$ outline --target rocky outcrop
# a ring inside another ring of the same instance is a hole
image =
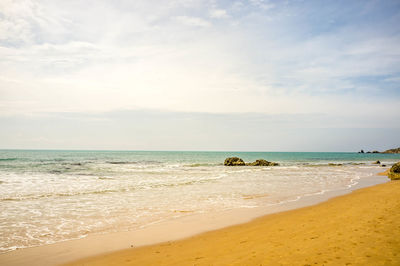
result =
[[[378,159],[377,161],[372,164],[381,164],[381,163]]]
[[[400,153],[400,147],[398,148],[390,149],[383,152],[381,153],[396,154]]]
[[[278,166],[279,164],[274,162],[270,162],[263,159],[259,159],[254,162],[246,164],[246,165],[253,166]]]
[[[245,163],[241,158],[235,157],[230,157],[225,159],[224,164],[226,166],[244,166],[245,164]]]
[[[270,162],[263,159],[259,159],[254,162],[250,163],[245,163],[241,158],[235,157],[230,157],[225,159],[224,164],[226,166],[267,166],[278,166],[279,164],[274,162]]]
[[[389,171],[388,177],[392,180],[400,180],[400,162],[399,162],[395,164],[394,164]]]
[[[380,152],[376,150],[364,152],[364,150],[359,151],[358,153],[383,153],[392,154],[396,154],[400,153],[400,147],[398,148],[391,149],[381,152]]]

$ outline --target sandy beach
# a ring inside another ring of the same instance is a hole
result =
[[[355,190],[348,194],[345,190],[340,193],[317,195],[270,209],[243,209],[216,215],[193,215],[129,232],[122,232],[94,235],[81,239],[65,241],[49,245],[16,250],[11,252],[0,254],[0,265],[26,265],[33,262],[43,265],[97,265],[274,265],[286,264],[291,265],[358,265],[398,265],[400,261],[398,254],[400,250],[400,242],[397,238],[400,234],[400,204],[395,199],[400,196],[400,182],[394,181],[372,186],[379,176],[375,176],[361,186],[371,186]]]
[[[400,265],[400,204],[397,200],[400,196],[400,182],[394,181],[355,191],[350,194],[338,197],[314,206],[299,209],[265,216],[248,223],[206,233],[183,240],[164,243],[145,247],[129,249],[80,260],[68,265],[282,265]]]
[[[351,199],[366,187],[382,190],[378,184],[390,182],[388,178],[377,174],[389,168],[376,165],[367,155],[360,158],[360,154],[342,153],[265,153],[283,162],[280,167],[246,167],[230,168],[220,164],[223,153],[175,152],[121,152],[113,154],[109,152],[49,151],[25,151],[24,155],[29,158],[2,161],[12,172],[4,171],[3,191],[0,265],[14,266],[34,264],[45,266],[60,265],[125,251],[142,252],[142,247],[150,247],[162,243],[185,243],[189,240],[213,236],[213,232],[233,232],[228,238],[204,240],[217,246],[198,244],[218,252],[198,256],[190,252],[201,253],[207,251],[188,243],[188,251],[182,251],[173,244],[174,252],[180,255],[161,262],[135,262],[139,264],[169,263],[173,264],[186,263],[192,258],[205,257],[205,264],[216,261],[222,256],[239,263],[254,263],[250,260],[255,254],[258,261],[273,259],[272,253],[279,257],[287,255],[283,251],[293,249],[290,254],[296,254],[294,238],[307,239],[320,231],[325,231],[332,221],[338,220],[333,228],[345,228],[347,222],[372,219],[361,217],[366,213],[383,216],[379,212],[395,210],[390,200],[397,197],[396,191],[383,192],[385,197],[371,193],[364,196],[372,199],[344,202],[345,206],[358,206],[350,211],[342,207],[329,209],[324,202],[345,195]],[[322,206],[313,217],[303,218],[308,206]],[[250,153],[243,153],[249,162],[261,155]],[[13,158],[22,152],[10,151],[4,157]],[[393,163],[393,157],[387,158],[383,155],[380,159],[387,164]],[[261,251],[271,250],[273,243],[279,243],[277,249],[262,255]],[[203,165],[191,166],[197,161],[216,162]],[[331,166],[330,162],[341,159],[343,164]],[[376,202],[378,207],[365,211],[370,206],[370,202]],[[231,254],[242,254],[242,261]],[[314,225],[303,220],[316,220]],[[185,158],[184,162],[178,162],[176,158]],[[358,232],[367,232],[366,228],[360,228]],[[303,243],[299,242],[299,250],[303,250]],[[265,238],[259,240],[260,231]],[[150,258],[157,259],[151,251]],[[346,231],[341,234],[353,235]],[[320,221],[314,218],[323,216]],[[283,247],[282,256],[279,245]],[[381,203],[386,197],[388,202]],[[220,262],[227,265],[232,262]]]

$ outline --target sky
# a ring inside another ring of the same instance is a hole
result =
[[[249,0],[233,1],[191,0],[157,1],[147,0],[121,1],[1,0],[0,5],[0,149],[97,149],[152,150],[313,151],[336,151],[383,150],[400,146],[400,1],[325,1],[301,0],[285,1]]]

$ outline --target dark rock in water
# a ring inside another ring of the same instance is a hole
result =
[[[369,153],[371,153],[371,151],[366,152]]]
[[[342,164],[338,163],[340,164],[332,163],[328,163],[329,166],[340,166],[344,165]]]
[[[389,154],[397,153],[395,154],[400,153],[400,146],[399,148],[391,149],[387,150],[381,153],[391,153]]]
[[[378,153],[380,152],[375,150],[373,151],[371,152],[373,153]]]
[[[388,177],[392,180],[400,180],[400,162],[399,162],[395,164],[394,164],[389,171]]]
[[[378,159],[377,161],[372,164],[381,164],[381,163]]]
[[[259,159],[254,162],[246,164],[241,158],[235,157],[230,157],[225,159],[224,164],[226,166],[245,166],[243,165],[250,166],[278,166],[279,164],[275,162],[270,162],[263,159]]]
[[[364,153],[364,151],[362,150],[357,153]]]
[[[381,167],[386,167],[386,165],[385,164],[381,164]]]
[[[224,164],[226,166],[244,166],[245,164],[245,163],[241,158],[235,157],[230,157],[225,159]]]
[[[251,166],[278,166],[279,164],[274,162],[270,162],[263,159],[259,159],[254,162],[246,164],[246,165]]]
[[[390,170],[392,172],[396,173],[400,173],[400,162],[398,162],[392,166]]]

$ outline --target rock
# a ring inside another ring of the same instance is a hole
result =
[[[394,164],[389,171],[388,177],[392,180],[400,180],[400,162],[399,162],[395,164]]]
[[[379,160],[377,160],[377,161],[372,164],[381,164]]]
[[[367,151],[368,154],[372,152],[371,151]]]
[[[235,157],[230,157],[225,159],[224,164],[226,166],[245,166],[243,165],[252,166],[278,166],[279,164],[275,162],[270,162],[263,159],[259,159],[254,162],[250,163],[245,163],[241,158]]]
[[[226,166],[244,166],[245,164],[245,163],[241,158],[235,157],[230,157],[225,159],[224,164]]]
[[[381,167],[386,167],[386,165],[385,164],[381,164]]]
[[[340,166],[344,165],[342,164],[338,163],[340,164],[332,163],[328,163],[329,166]]]
[[[371,152],[373,153],[378,153],[380,152],[375,150],[373,151]]]
[[[359,152],[357,153],[364,153],[364,151],[362,150]]]
[[[246,165],[251,166],[278,166],[279,164],[274,162],[270,162],[263,159],[259,159],[254,162],[246,164]]]
[[[390,149],[383,152],[381,153],[388,153],[392,154],[397,153],[395,154],[400,153],[400,147],[398,148]]]

